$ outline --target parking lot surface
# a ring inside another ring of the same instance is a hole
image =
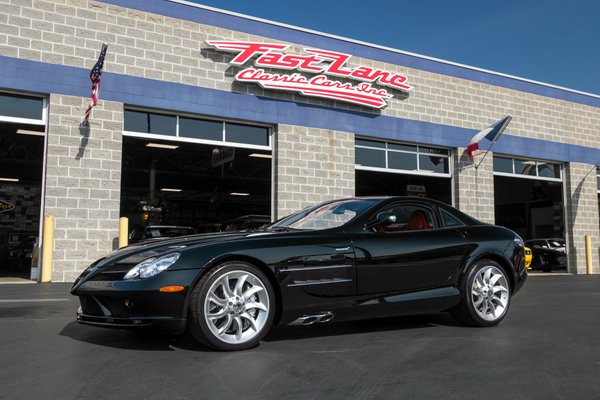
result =
[[[462,326],[445,313],[336,324],[275,328],[257,348],[243,352],[225,353],[211,352],[187,338],[88,327],[73,322],[78,300],[69,294],[69,284],[0,285],[0,399],[346,399],[600,399],[600,276],[532,276],[513,300],[509,314],[499,327],[491,328],[473,328]]]

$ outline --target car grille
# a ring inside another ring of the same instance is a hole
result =
[[[95,316],[107,316],[111,314],[107,307],[102,304],[96,297],[92,296],[80,296],[79,298],[83,314]]]

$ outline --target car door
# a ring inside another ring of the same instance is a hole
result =
[[[448,285],[455,277],[461,265],[469,242],[460,231],[460,227],[445,227],[439,217],[437,208],[421,203],[400,202],[385,207],[378,212],[388,212],[396,217],[396,223],[382,229],[364,227],[351,235],[355,252],[357,271],[357,294],[368,294],[413,291]],[[421,213],[421,224],[413,224],[414,215]]]
[[[339,228],[324,232],[301,234],[296,234],[280,251],[288,255],[283,257],[277,268],[278,278],[283,286],[291,290],[308,294],[327,297],[352,296],[356,294],[356,274],[353,249],[350,240]]]

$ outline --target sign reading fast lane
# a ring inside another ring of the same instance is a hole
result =
[[[256,56],[255,67],[245,68],[236,74],[235,79],[242,82],[254,82],[264,88],[297,92],[307,96],[326,98],[377,108],[387,107],[387,100],[393,97],[385,87],[408,92],[412,87],[406,83],[407,77],[401,74],[365,66],[351,68],[346,65],[352,56],[344,53],[311,48],[302,49],[309,55],[287,54],[282,53],[291,45],[268,43],[229,41],[206,41],[209,45],[221,50],[236,53],[230,64],[242,66]],[[267,68],[318,74],[314,76],[306,76],[297,72],[273,73],[267,72],[262,68]],[[356,84],[329,78],[342,78],[357,81]]]

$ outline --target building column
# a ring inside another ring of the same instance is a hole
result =
[[[485,158],[482,156],[477,156],[471,161],[465,148],[457,148],[453,156],[454,166],[454,191],[455,207],[480,221],[493,224],[495,220],[494,202],[493,152],[489,152]],[[474,168],[476,164],[479,164],[478,168]]]
[[[355,191],[354,150],[354,135],[350,133],[288,125],[279,125],[275,134],[275,143],[274,186],[275,190],[274,203],[274,217],[277,219],[314,204],[332,199],[354,196]]]
[[[600,242],[599,237],[599,211],[598,206],[596,169],[593,165],[572,162],[566,164],[565,195],[566,200],[565,209],[567,229],[568,270],[572,273],[581,274],[586,274],[586,266],[585,235],[590,235],[592,240],[593,273],[600,273],[600,263],[598,247]]]
[[[45,184],[44,215],[53,214],[55,218],[55,236],[52,281],[74,281],[81,271],[91,263],[116,248],[120,207],[121,165],[123,114],[123,104],[100,100],[98,104],[92,111],[89,130],[79,128],[88,100],[87,98],[50,94],[47,158]]]

